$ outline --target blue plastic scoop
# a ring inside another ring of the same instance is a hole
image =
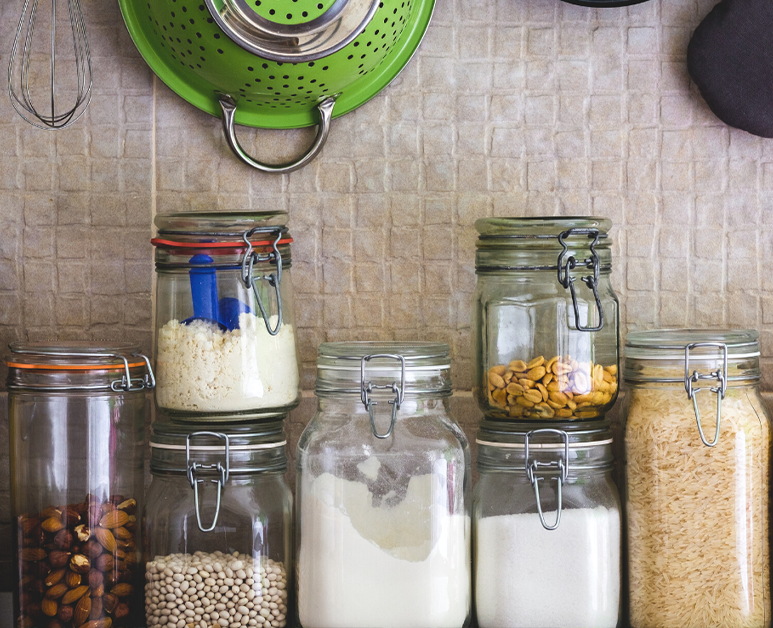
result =
[[[224,331],[231,331],[239,328],[239,314],[251,311],[249,306],[236,298],[230,297],[218,298],[216,269],[209,267],[194,267],[189,270],[189,276],[193,309],[194,315],[181,322],[186,325],[196,320],[200,320],[216,324]],[[193,264],[212,264],[214,260],[210,256],[203,254],[197,254],[190,258],[189,262]]]

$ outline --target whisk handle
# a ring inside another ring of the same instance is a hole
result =
[[[321,151],[328,137],[330,130],[333,110],[335,103],[335,97],[328,97],[317,106],[320,116],[316,138],[308,151],[298,159],[284,164],[273,165],[260,162],[248,155],[241,146],[236,136],[235,123],[236,103],[229,95],[222,95],[219,100],[223,115],[222,122],[224,134],[229,146],[242,162],[262,172],[273,174],[282,174],[292,172],[305,166],[313,160]]]

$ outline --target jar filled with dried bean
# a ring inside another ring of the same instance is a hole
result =
[[[7,359],[11,458],[11,489],[18,584],[14,592],[15,625],[19,628],[103,628],[137,626],[141,621],[140,527],[136,518],[144,491],[143,456],[146,391],[155,385],[149,362],[133,344],[60,343],[14,343]]]
[[[768,628],[771,623],[768,528],[771,427],[758,391],[760,342],[756,331],[666,330],[629,333],[626,342],[625,379],[625,428],[630,626],[634,628],[705,628],[712,625],[727,628]]]
[[[153,477],[146,499],[145,517],[145,614],[148,628],[237,628],[242,627],[283,628],[291,618],[292,566],[292,496],[283,476],[286,470],[285,440],[281,420],[256,424],[218,424],[214,431],[196,431],[177,423],[154,423],[151,438],[151,473]]]
[[[488,418],[508,420],[551,420],[566,421],[601,417],[613,406],[618,393],[618,301],[610,283],[611,261],[610,220],[601,218],[483,218],[474,223],[479,233],[476,255],[476,272],[478,279],[472,307],[474,356],[473,390],[479,405]]]

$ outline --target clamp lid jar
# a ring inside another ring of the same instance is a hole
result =
[[[238,421],[285,414],[299,403],[300,379],[294,324],[290,245],[292,241],[286,226],[287,213],[265,212],[179,213],[155,217],[158,234],[151,242],[156,246],[157,294],[156,337],[157,405],[173,421],[184,415],[191,421]]]
[[[634,628],[670,628],[675,625],[692,626],[769,627],[771,615],[768,544],[771,428],[759,391],[759,344],[756,330],[693,330],[687,329],[632,332],[627,335],[624,377],[626,390],[624,410],[625,428],[630,626]]]
[[[298,598],[300,622],[304,628],[361,628],[365,626],[460,628],[467,625],[470,609],[469,447],[462,431],[448,413],[447,401],[451,393],[449,346],[437,343],[363,342],[359,343],[326,343],[319,346],[317,384],[318,410],[300,438],[297,455],[298,543]]]
[[[560,420],[591,419],[603,416],[614,404],[617,391],[619,305],[610,283],[611,265],[610,221],[602,218],[483,218],[474,223],[479,234],[476,251],[477,285],[473,300],[474,394],[486,417],[509,420]]]
[[[196,431],[180,423],[155,422],[151,438],[151,485],[148,491],[144,519],[146,534],[146,572],[145,609],[147,625],[151,627],[165,625],[170,614],[187,623],[212,625],[233,624],[282,628],[291,614],[292,542],[292,496],[283,476],[287,465],[282,420],[256,424],[219,424],[211,430]],[[166,577],[171,571],[176,585],[169,588]],[[190,589],[197,592],[195,599],[185,594]]]
[[[14,591],[14,614],[17,627],[56,626],[75,628],[89,622],[106,626],[136,626],[141,620],[139,552],[142,546],[141,527],[136,520],[144,495],[143,459],[146,391],[153,387],[153,375],[148,358],[140,354],[137,346],[127,343],[49,342],[23,342],[11,344],[11,355],[7,357],[11,464],[11,504],[13,516],[17,585]]]
[[[594,626],[600,628],[616,628],[620,612],[621,518],[618,493],[612,478],[613,464],[612,437],[608,421],[573,422],[554,429],[541,422],[506,423],[484,419],[477,436],[479,481],[475,486],[473,506],[475,596],[478,625],[482,628],[546,628],[550,626]]]

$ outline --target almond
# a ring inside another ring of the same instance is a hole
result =
[[[82,577],[79,573],[69,570],[66,575],[65,580],[66,583],[71,590],[81,585]]]
[[[88,586],[83,585],[71,590],[66,593],[62,598],[62,604],[71,604],[77,601],[81,598],[88,592],[89,588]]]
[[[62,508],[62,515],[61,517],[64,523],[68,526],[73,526],[77,524],[81,519],[81,517],[77,510],[71,506],[66,506],[68,507]]]
[[[81,524],[75,527],[74,531],[79,541],[83,543],[89,540],[91,536],[91,532],[89,528],[86,524]]]
[[[19,525],[23,536],[27,536],[40,524],[40,520],[33,517],[21,516],[19,519]]]
[[[52,506],[50,506],[44,510],[40,514],[41,519],[47,519],[53,517],[59,520],[63,512],[61,510]]]
[[[65,524],[58,515],[57,517],[50,517],[46,519],[42,522],[41,526],[43,530],[49,533],[55,533],[61,530],[65,527]]]
[[[74,554],[70,560],[70,569],[75,572],[81,574],[87,574],[91,567],[89,558],[82,554]]]
[[[40,602],[41,610],[43,614],[49,617],[53,617],[57,615],[58,609],[58,603],[54,600],[49,598],[45,598]]]
[[[112,593],[120,598],[130,596],[134,588],[130,584],[126,583],[118,583],[112,588],[111,593]]]
[[[86,622],[88,619],[92,609],[92,600],[87,594],[80,598],[80,599],[75,607],[73,617],[73,625],[77,627]]]
[[[116,539],[121,539],[119,540],[127,541],[133,539],[133,534],[128,530],[124,527],[118,527],[114,529],[113,528],[112,532]]]
[[[102,598],[104,610],[108,613],[111,613],[115,610],[119,603],[118,598],[114,594],[108,593],[103,596]]]
[[[65,583],[58,583],[52,587],[46,592],[45,597],[51,599],[57,599],[62,597],[69,589]]]
[[[108,529],[104,527],[98,527],[93,531],[97,540],[109,553],[114,554],[117,550],[117,546],[115,538],[112,532]]]
[[[116,608],[114,612],[114,616],[116,620],[126,617],[129,613],[129,606],[125,603],[120,603]]]
[[[23,548],[21,551],[21,559],[25,561],[29,561],[33,562],[43,560],[47,557],[47,553],[45,549],[39,548]]]
[[[130,521],[130,516],[125,511],[119,510],[114,510],[107,513],[100,519],[99,526],[103,528],[112,529],[124,526]]]
[[[91,595],[94,597],[100,597],[100,598],[105,594],[105,590],[104,585],[100,585],[91,590]]]

